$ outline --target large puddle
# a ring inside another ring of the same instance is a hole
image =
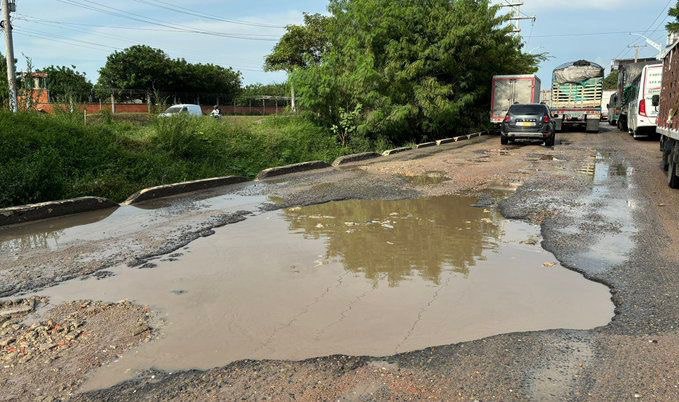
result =
[[[94,374],[85,389],[108,387],[151,367],[171,371],[196,368],[207,369],[243,359],[299,359],[336,354],[382,356],[434,346],[472,340],[502,333],[560,328],[587,329],[607,324],[614,313],[608,289],[560,266],[552,255],[540,247],[539,228],[522,222],[504,220],[495,210],[473,207],[477,199],[466,197],[440,197],[405,201],[347,201],[261,214],[216,230],[216,235],[196,241],[178,255],[156,261],[156,269],[115,268],[115,276],[99,279],[74,280],[41,292],[54,304],[73,299],[121,300],[127,299],[152,306],[163,318],[159,338],[142,346]]]

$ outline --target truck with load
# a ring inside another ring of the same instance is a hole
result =
[[[659,95],[654,95],[652,101],[653,105],[659,105],[659,113],[657,121],[657,131],[661,136],[660,145],[662,153],[663,167],[667,171],[668,185],[672,188],[679,188],[679,39],[674,44],[665,50],[661,55],[663,62],[663,66],[662,89]]]
[[[619,71],[618,77],[617,90],[615,95],[611,97],[609,106],[610,112],[609,121],[614,124],[622,131],[628,131],[629,99],[625,99],[625,91],[628,91],[633,82],[639,78],[645,66],[657,64],[658,60],[654,58],[646,58],[642,59],[629,59],[615,60],[613,63],[613,68]]]
[[[551,108],[556,130],[561,131],[568,127],[582,127],[588,132],[599,132],[599,127],[601,116],[601,107],[603,92],[604,70],[600,65],[584,60],[564,64],[556,68],[553,73],[552,84],[552,95]]]
[[[491,107],[490,119],[496,131],[499,133],[500,126],[512,105],[516,103],[525,104],[540,103],[541,81],[536,75],[499,75],[492,78]]]

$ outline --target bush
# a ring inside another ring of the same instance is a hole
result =
[[[338,156],[352,151],[351,147],[340,147],[332,133],[305,116],[279,116],[267,117],[251,124],[235,123],[226,118],[221,120],[185,117],[156,119],[151,125],[143,126],[115,121],[84,124],[81,117],[66,113],[52,116],[29,113],[12,114],[0,111],[0,207],[90,195],[106,197],[119,202],[142,188],[175,182],[227,175],[241,175],[251,178],[264,168],[311,160],[331,161]],[[360,147],[369,147],[370,142],[363,142]]]

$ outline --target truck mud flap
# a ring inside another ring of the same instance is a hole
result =
[[[591,119],[586,121],[586,132],[591,133],[598,133],[600,130],[600,121],[598,120],[593,120]]]

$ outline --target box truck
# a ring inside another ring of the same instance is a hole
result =
[[[540,102],[541,84],[540,79],[535,75],[500,75],[492,77],[491,107],[490,120],[499,134],[500,125],[503,121],[511,105],[516,103],[527,104]]]

